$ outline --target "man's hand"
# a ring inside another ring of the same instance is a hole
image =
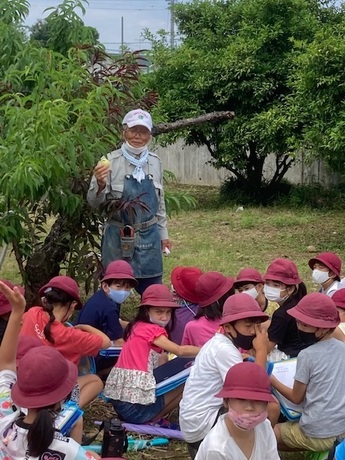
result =
[[[172,244],[169,239],[164,239],[166,240],[161,240],[161,247],[163,254],[165,251],[165,249],[168,249],[169,253],[171,252]]]
[[[0,281],[0,290],[8,300],[12,307],[12,311],[16,313],[22,314],[24,312],[26,304],[26,301],[24,297],[16,285],[13,289],[13,290],[4,283]]]
[[[94,169],[93,173],[97,180],[98,185],[101,190],[106,186],[106,183],[107,177],[109,173],[109,165],[107,165],[103,163],[98,163]]]

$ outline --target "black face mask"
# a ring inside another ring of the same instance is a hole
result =
[[[252,349],[253,345],[253,340],[255,339],[256,335],[251,335],[249,336],[241,334],[237,329],[233,326],[237,334],[236,338],[231,336],[233,341],[236,346],[236,347],[241,348],[245,350],[249,350]]]
[[[321,337],[317,337],[315,336],[315,332],[307,332],[299,330],[298,331],[299,337],[301,341],[305,344],[309,346],[314,344],[320,341]]]

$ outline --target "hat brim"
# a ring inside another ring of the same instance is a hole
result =
[[[313,267],[315,263],[319,262],[324,265],[330,270],[334,273],[335,273],[339,282],[340,278],[340,272],[338,271],[333,267],[331,265],[329,262],[322,258],[311,258],[308,263],[309,267],[313,270]]]
[[[187,290],[180,280],[181,278],[181,272],[186,268],[182,266],[180,267],[175,267],[173,271],[171,273],[171,282],[177,294],[183,299],[192,303],[197,304],[198,304],[198,299],[197,294]]]
[[[66,377],[61,385],[57,388],[43,394],[26,394],[21,391],[18,385],[18,380],[13,386],[11,392],[11,396],[14,403],[20,407],[31,408],[38,408],[50,406],[61,401],[71,392],[77,381],[78,373],[78,367],[73,363],[66,360],[68,367],[68,371]]]
[[[130,281],[132,286],[132,287],[136,287],[138,285],[138,281],[133,277],[127,274],[123,273],[116,273],[116,276],[113,275],[115,274],[109,274],[104,276],[101,280],[101,282],[111,279],[123,280]]]
[[[144,121],[138,120],[137,121],[124,123],[130,128],[131,128],[135,126],[142,126],[146,127],[149,131],[151,134],[152,129],[150,125]]]
[[[217,292],[212,296],[206,299],[199,302],[199,307],[205,307],[210,305],[218,300],[224,295],[231,289],[233,288],[234,284],[234,278],[230,277],[226,277],[226,280],[221,288],[217,290]]]
[[[168,301],[154,301],[147,303],[149,302],[142,303],[138,306],[141,307],[150,307],[169,308],[180,308],[180,305],[176,304],[178,303]]]
[[[333,328],[337,327],[340,323],[340,319],[338,320],[330,320],[328,321],[323,319],[319,319],[314,317],[308,316],[297,309],[297,307],[293,307],[293,308],[287,311],[288,314],[296,319],[301,322],[305,323],[306,325],[315,327],[320,328]]]
[[[230,314],[226,315],[223,317],[221,319],[220,325],[224,325],[224,324],[233,322],[239,320],[243,319],[256,318],[261,322],[263,322],[267,321],[270,317],[266,313],[259,311],[245,311],[235,314]]]
[[[260,401],[269,402],[277,402],[271,393],[262,392],[250,390],[244,390],[236,389],[230,390],[222,389],[219,393],[214,396],[221,398],[225,398],[244,399]]]
[[[268,280],[276,281],[280,282],[289,286],[296,285],[300,284],[302,281],[299,277],[295,278],[285,278],[282,276],[269,274],[263,276],[263,281],[265,282]]]
[[[257,284],[262,283],[262,284],[264,283],[263,279],[257,280],[259,279],[251,279],[245,278],[247,279],[237,280],[235,278],[234,285],[235,289],[238,285],[248,283],[252,283]]]

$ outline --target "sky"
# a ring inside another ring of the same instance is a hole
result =
[[[160,28],[170,32],[170,21],[169,0],[88,0],[88,4],[84,3],[86,13],[84,17],[79,10],[78,13],[82,18],[86,25],[95,27],[98,31],[100,35],[100,42],[104,44],[107,50],[114,52],[118,51],[121,45],[122,36],[124,44],[133,50],[149,48],[149,43],[144,41],[142,34],[143,29],[147,28],[155,34]],[[43,13],[46,8],[56,6],[62,1],[54,0],[29,0],[30,4],[30,12],[26,21],[26,25],[30,26],[50,13]],[[183,3],[188,0],[182,0]]]

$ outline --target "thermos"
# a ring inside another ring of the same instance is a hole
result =
[[[128,443],[127,436],[120,420],[116,418],[114,418],[104,422],[104,433],[103,437],[101,457],[106,458],[112,457],[113,458],[117,457],[121,457],[123,453],[127,451]]]

